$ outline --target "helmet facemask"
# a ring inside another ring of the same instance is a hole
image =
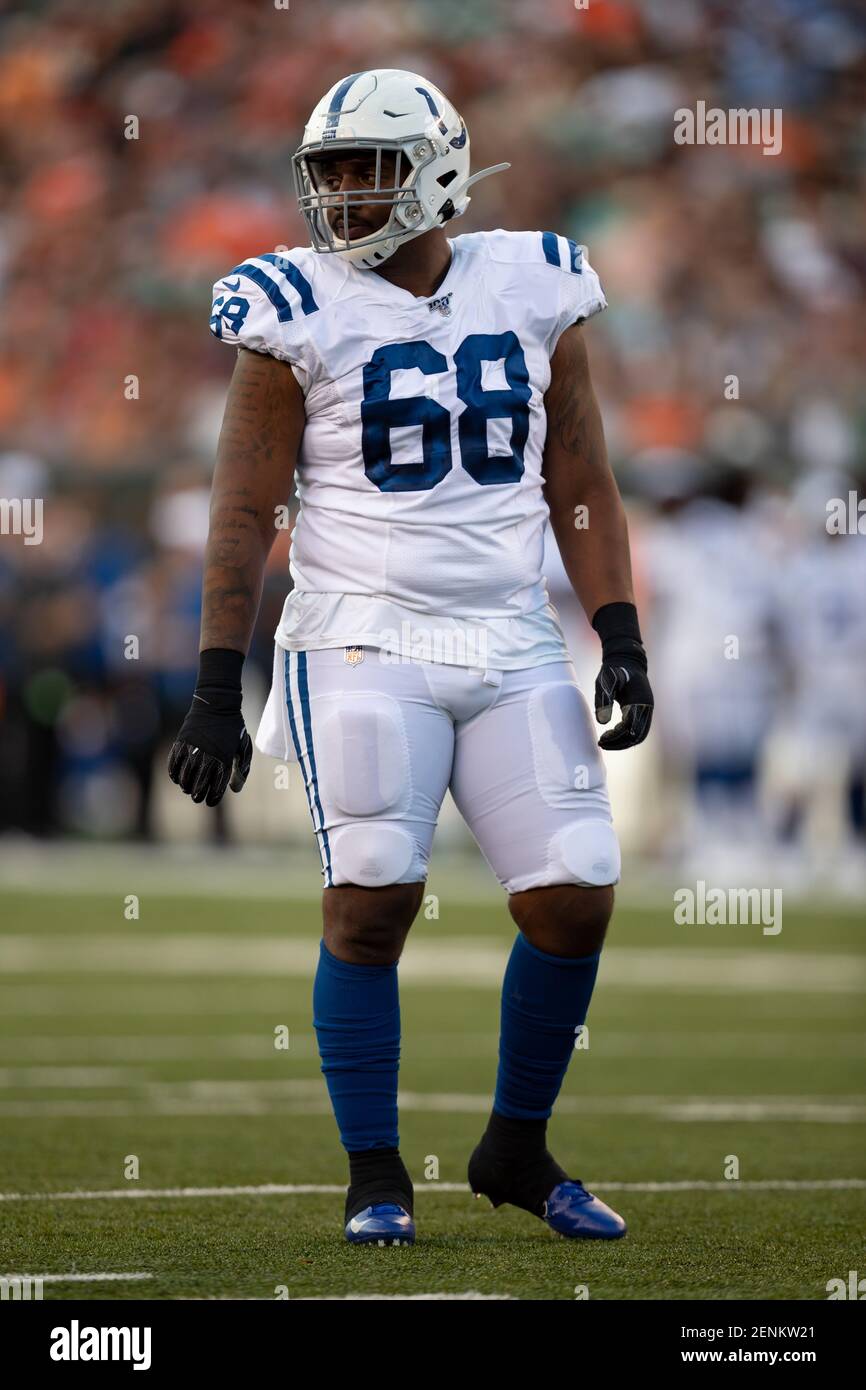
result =
[[[338,254],[354,262],[371,265],[387,259],[395,248],[394,243],[428,229],[417,185],[421,171],[435,159],[437,153],[429,139],[422,134],[415,138],[392,142],[356,137],[348,139],[319,141],[302,146],[293,156],[293,172],[299,207],[307,225],[313,249],[320,253]],[[375,153],[374,177],[371,183],[342,191],[329,191],[324,185],[328,162],[357,152]],[[383,224],[366,235],[352,238],[347,235],[353,209],[369,208],[371,204],[391,209]],[[344,235],[338,236],[334,229],[333,209],[339,209]],[[386,184],[382,172],[388,177],[388,162],[382,159],[389,154],[394,155],[394,172]]]

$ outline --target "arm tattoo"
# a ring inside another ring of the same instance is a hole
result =
[[[546,402],[549,427],[557,444],[565,453],[585,461],[591,461],[599,442],[600,424],[597,405],[590,381],[585,346],[578,334],[566,333],[561,340],[562,360],[557,362],[557,381]]]
[[[297,387],[289,366],[265,355],[241,349],[230,389],[220,439],[212,492],[209,535],[205,552],[202,608],[201,649],[216,646],[247,651],[260,603],[265,561],[275,537],[275,506],[287,500],[299,437]]]

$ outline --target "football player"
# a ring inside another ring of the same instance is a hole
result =
[[[502,988],[500,1057],[492,1113],[467,1169],[473,1193],[524,1208],[567,1237],[616,1238],[625,1233],[624,1220],[560,1166],[546,1147],[546,1127],[589,1005],[621,865],[601,754],[541,570],[544,529],[549,517],[571,582],[602,643],[595,716],[606,724],[617,701],[623,718],[599,740],[604,749],[625,749],[646,738],[653,702],[633,594],[624,510],[607,459],[581,325],[607,304],[584,248],[555,231],[489,231],[448,238],[446,225],[466,211],[471,185],[508,164],[471,174],[469,133],[456,109],[433,83],[413,72],[385,69],[355,73],[335,84],[312,113],[292,166],[311,245],[248,258],[217,283],[210,327],[219,339],[239,349],[219,444],[204,576],[200,669],[192,706],[170,754],[170,775],[194,800],[211,805],[244,783],[253,750],[241,716],[241,672],[258,608],[265,562],[294,474],[300,506],[291,549],[292,586],[276,633],[272,690],[255,738],[259,750],[300,764],[324,877],[323,929],[312,1003],[321,1062],[349,1167],[344,1233],[354,1243],[397,1244],[414,1240],[413,1187],[399,1152],[397,1089],[400,1038],[397,962],[422,898],[438,811],[447,788],[506,893],[517,931]]]

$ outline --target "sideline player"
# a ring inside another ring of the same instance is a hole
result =
[[[255,741],[261,751],[300,763],[322,861],[324,930],[312,999],[319,1051],[350,1173],[344,1218],[349,1241],[395,1244],[414,1240],[413,1186],[398,1151],[397,1086],[400,1039],[397,962],[422,898],[434,828],[447,787],[502,886],[518,930],[503,985],[499,1060],[493,1111],[467,1171],[474,1194],[527,1209],[567,1237],[614,1238],[625,1234],[625,1221],[562,1169],[546,1148],[546,1127],[591,998],[621,862],[595,733],[540,568],[548,515],[570,580],[603,645],[595,714],[605,724],[619,702],[623,720],[599,740],[604,749],[630,748],[648,733],[653,704],[633,596],[624,510],[608,462],[580,324],[607,304],[582,247],[554,232],[496,230],[447,238],[445,225],[467,209],[471,184],[507,164],[470,175],[468,131],[457,111],[433,84],[415,73],[381,68],[353,74],[334,85],[313,112],[294,160],[295,180],[311,246],[249,258],[216,284],[211,329],[238,351],[219,445],[204,574],[200,669],[192,706],[170,754],[169,774],[194,800],[212,805],[244,784],[253,750],[241,716],[241,673],[259,605],[264,564],[295,474],[300,505],[291,552],[292,587],[276,634],[273,687]]]

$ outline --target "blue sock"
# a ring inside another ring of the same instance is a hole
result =
[[[582,958],[566,958],[548,954],[531,945],[521,933],[514,943],[505,974],[502,995],[499,1061],[493,1110],[513,1119],[536,1120],[549,1118],[574,1049],[577,1028],[585,1022],[602,952]]]
[[[343,1146],[349,1153],[377,1148],[398,1148],[397,1090],[400,1047],[400,1014],[398,992],[397,963],[383,966],[360,965],[339,960],[327,948],[322,939],[313,992],[313,1020],[317,1035],[320,1057]]]

